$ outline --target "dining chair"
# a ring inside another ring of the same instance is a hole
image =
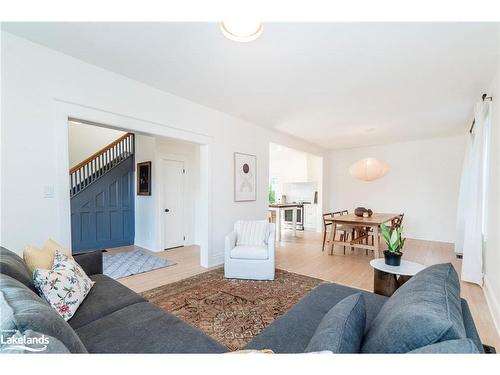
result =
[[[322,251],[324,251],[325,241],[326,243],[327,228],[331,226],[332,226],[333,223],[330,221],[333,217],[333,213],[325,213],[321,216],[323,216],[323,234]]]
[[[391,229],[400,228],[402,224],[404,216],[404,212],[397,217],[398,218],[393,219],[392,223],[391,224]]]
[[[336,227],[335,231],[339,233],[340,235],[340,241],[347,242],[347,241],[349,237],[349,228],[346,227],[341,224],[337,224]],[[340,210],[342,211],[338,211],[331,213],[332,217],[334,217],[343,216],[348,214],[348,210]],[[334,247],[332,242],[331,248],[330,255],[334,255],[333,254]],[[345,255],[346,246],[344,244],[343,248],[344,254]],[[350,249],[353,250],[353,248]]]
[[[276,221],[276,211],[272,210],[269,210],[268,213],[268,219],[269,223],[275,223]]]

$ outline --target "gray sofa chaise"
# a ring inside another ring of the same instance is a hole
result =
[[[57,344],[53,346],[53,352],[87,353],[223,353],[229,350],[202,332],[147,301],[118,282],[102,274],[102,252],[97,252],[75,255],[75,259],[95,283],[92,289],[75,314],[67,323],[35,291],[29,271],[21,258],[5,248],[0,248],[1,330],[18,330],[22,332],[36,332],[52,337]],[[459,297],[458,279],[451,263],[427,268],[428,272],[419,279],[415,276],[390,298],[362,291],[366,308],[366,326],[362,352],[380,353],[394,352],[393,347],[398,346],[397,352],[432,353],[483,353],[482,346],[466,301]],[[275,321],[247,345],[246,349],[271,349],[276,353],[303,353],[324,315],[342,299],[361,290],[330,283],[318,286],[286,313]],[[429,313],[415,317],[414,307],[419,304]],[[425,322],[426,331],[411,325]],[[405,338],[413,343],[411,348],[403,342]],[[389,337],[396,332],[399,338]]]

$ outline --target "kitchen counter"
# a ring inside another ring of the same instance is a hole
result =
[[[276,241],[280,243],[281,237],[281,216],[282,210],[288,209],[292,208],[293,209],[292,220],[292,226],[293,236],[296,236],[297,216],[297,210],[293,208],[300,208],[304,207],[302,203],[278,203],[276,204],[269,204],[269,210],[272,210],[276,212]]]
[[[277,203],[273,204],[269,204],[269,208],[288,208],[297,207],[301,207],[304,205],[301,203]]]

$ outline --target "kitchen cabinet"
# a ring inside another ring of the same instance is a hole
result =
[[[304,207],[304,219],[303,224],[305,229],[316,230],[317,228],[317,205],[315,204],[305,204]]]

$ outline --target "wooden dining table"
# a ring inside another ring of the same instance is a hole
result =
[[[365,249],[374,251],[375,256],[380,257],[380,249],[379,228],[381,224],[389,223],[398,218],[400,214],[388,213],[374,213],[369,217],[359,217],[352,213],[338,216],[329,219],[325,219],[326,222],[331,222],[333,227],[330,233],[330,242],[332,245],[347,246],[355,248]],[[344,241],[336,240],[337,225],[341,225],[343,229],[347,226],[350,230],[354,229],[357,236],[350,241]],[[371,234],[374,238],[373,245],[370,245],[368,240]]]

